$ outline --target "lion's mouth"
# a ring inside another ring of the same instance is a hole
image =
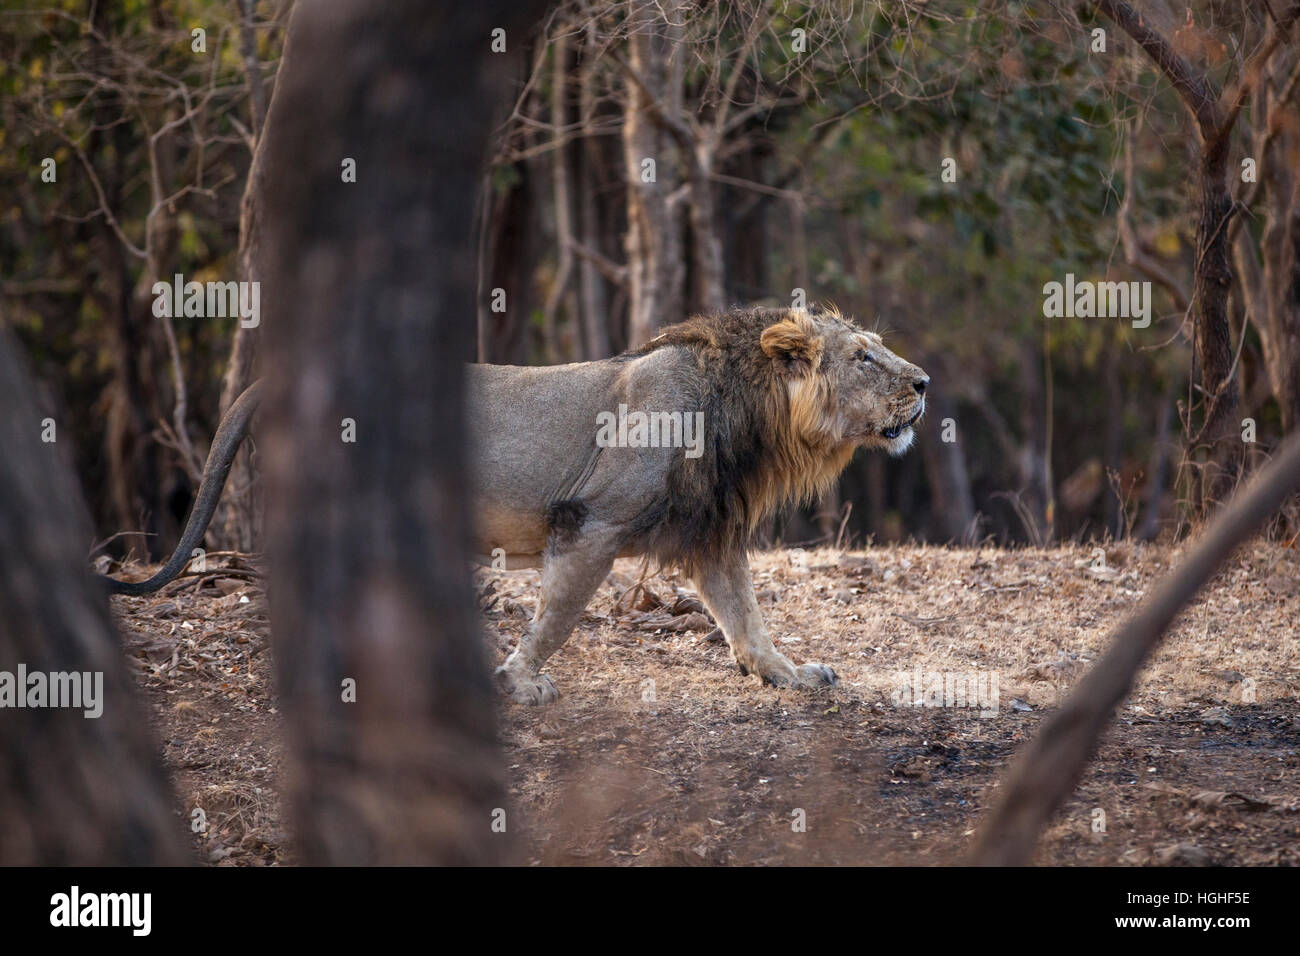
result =
[[[883,429],[881,431],[882,436],[891,440],[898,438],[904,431],[912,426],[920,417],[924,411],[924,405],[922,405],[911,418],[902,424]]]

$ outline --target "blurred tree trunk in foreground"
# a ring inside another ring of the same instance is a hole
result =
[[[271,384],[263,445],[267,485],[267,540],[273,584],[270,595],[280,689],[296,760],[289,792],[304,860],[315,864],[480,863],[500,859],[506,838],[493,831],[493,812],[505,802],[489,681],[472,601],[467,560],[469,537],[461,362],[473,354],[472,216],[493,109],[489,81],[510,79],[508,55],[490,53],[493,29],[503,28],[510,52],[524,45],[517,18],[540,5],[493,1],[452,8],[398,0],[377,7],[365,0],[298,5],[290,23],[287,60],[267,120],[261,207],[266,366]],[[357,181],[343,182],[342,168],[354,159]]]
[[[35,391],[7,331],[0,330],[0,507],[0,579],[0,671],[16,677],[20,663],[31,673],[64,672],[102,674],[102,686],[92,707],[14,708],[11,700],[0,715],[0,865],[80,865],[173,864],[186,862],[182,825],[112,627],[106,597],[85,568],[85,549],[91,538],[90,522],[57,441],[41,441],[46,427],[31,398]]]

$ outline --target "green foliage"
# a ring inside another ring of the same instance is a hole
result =
[[[0,299],[5,321],[17,330],[58,405],[62,435],[72,438],[93,509],[104,518],[109,496],[106,460],[126,452],[130,468],[152,458],[163,473],[176,466],[172,453],[149,436],[156,423],[171,417],[171,369],[159,322],[151,315],[151,282],[173,276],[236,279],[239,203],[250,159],[247,76],[239,51],[235,4],[221,0],[190,0],[161,4],[137,0],[92,4],[71,0],[37,3],[3,0],[0,4]],[[195,433],[212,432],[221,370],[235,324],[193,320],[176,324]],[[279,27],[260,19],[259,44],[266,57],[260,68],[271,78],[280,47]],[[140,512],[157,511],[164,487],[139,489]],[[141,513],[118,514],[105,525],[114,530],[137,525]],[[197,25],[206,30],[206,53],[192,51],[190,30]],[[42,180],[42,161],[55,160],[56,182]],[[274,12],[263,2],[260,16]]]

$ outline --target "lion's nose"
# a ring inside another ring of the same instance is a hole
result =
[[[914,381],[913,386],[916,392],[920,395],[924,394],[930,381],[929,377],[924,377]]]

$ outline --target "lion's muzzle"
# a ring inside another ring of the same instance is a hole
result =
[[[924,402],[922,401],[914,414],[906,421],[898,425],[892,426],[881,430],[881,435],[886,438],[892,440],[898,438],[902,432],[911,427],[921,416],[924,412],[925,408]]]

